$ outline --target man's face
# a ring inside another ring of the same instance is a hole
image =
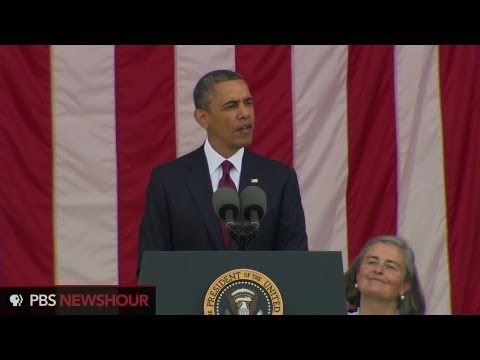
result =
[[[196,110],[200,112],[196,116],[197,120],[207,131],[209,141],[213,148],[220,154],[226,158],[228,158],[241,148],[250,145],[252,141],[255,120],[254,111],[253,100],[247,85],[243,80],[234,80],[219,83],[215,85],[213,97],[208,110]]]

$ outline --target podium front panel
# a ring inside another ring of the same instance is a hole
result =
[[[281,294],[284,315],[346,314],[346,303],[341,252],[333,251],[172,251],[146,251],[143,255],[142,265],[139,277],[139,285],[156,285],[156,313],[160,315],[199,315],[204,313],[204,301],[208,290],[218,277],[227,272],[238,269],[251,269],[264,274],[274,282]]]

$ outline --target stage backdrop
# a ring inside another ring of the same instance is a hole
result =
[[[214,46],[0,46],[0,282],[4,285],[102,284],[133,284],[135,277],[138,226],[143,210],[145,190],[151,168],[187,153],[203,144],[206,132],[193,119],[192,89],[200,76],[210,70],[222,68],[240,71],[250,85],[256,108],[256,127],[252,150],[294,166],[299,178],[311,250],[341,250],[345,269],[367,239],[379,234],[398,234],[407,238],[413,248],[430,314],[480,314],[480,46]]]

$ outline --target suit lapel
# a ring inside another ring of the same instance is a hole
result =
[[[189,172],[187,178],[188,189],[199,212],[204,221],[212,241],[217,249],[223,250],[223,244],[222,235],[220,229],[219,218],[217,217],[213,208],[212,199],[213,191],[206,158],[203,147],[201,146],[186,161]]]
[[[256,177],[256,173],[257,173],[255,165],[255,160],[253,154],[245,148],[245,149],[242,161],[242,166],[240,178],[239,191],[239,195],[243,190],[244,188],[251,185],[251,180]]]

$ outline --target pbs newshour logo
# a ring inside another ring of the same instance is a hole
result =
[[[155,287],[151,286],[143,287],[99,286],[89,286],[35,287],[13,288],[0,286],[0,314],[36,314],[40,315],[49,314],[61,315],[66,314],[78,315],[83,314],[116,314],[155,315]]]

